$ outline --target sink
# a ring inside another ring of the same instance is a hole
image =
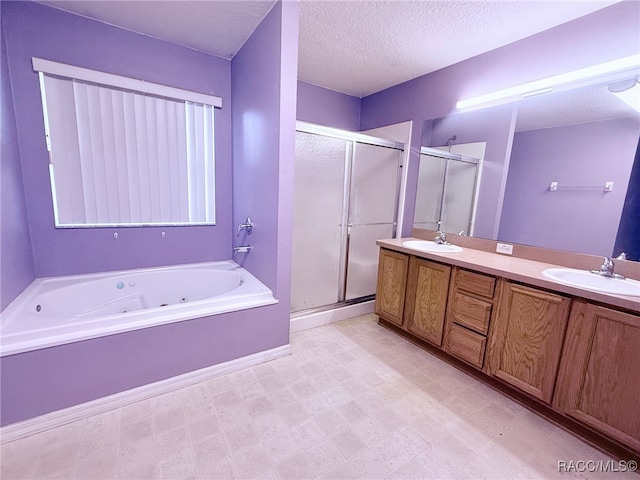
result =
[[[581,270],[566,268],[550,268],[542,272],[544,276],[559,283],[594,291],[619,295],[640,296],[640,282],[635,280],[627,279],[612,278],[598,275],[585,270]]]
[[[412,240],[403,242],[403,246],[414,249],[427,252],[446,253],[451,253],[463,251],[461,247],[453,245],[449,245],[439,244],[433,241],[419,240]]]

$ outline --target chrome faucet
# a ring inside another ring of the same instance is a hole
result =
[[[609,257],[604,257],[603,263],[598,270],[592,270],[590,272],[604,277],[624,279],[625,277],[621,275],[614,273],[614,269],[615,265],[614,261]]]
[[[450,241],[449,243],[446,238],[446,233],[441,231],[438,231],[434,241],[437,244],[446,245],[450,245]]]
[[[250,217],[247,217],[245,223],[241,223],[238,227],[237,236],[239,236],[241,232],[241,231],[246,230],[247,234],[251,234],[252,232],[253,224]]]
[[[249,253],[250,249],[251,251],[251,246],[249,245],[243,245],[239,246],[235,246],[233,249],[233,252],[236,253]]]

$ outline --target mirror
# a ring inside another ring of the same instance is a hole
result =
[[[606,83],[527,99],[515,104],[466,113],[461,113],[424,122],[423,146],[436,146],[456,134],[458,140],[453,142],[487,141],[487,151],[479,188],[475,236],[509,242],[604,256],[619,255],[613,251],[640,132],[640,114],[609,92]],[[512,136],[511,154],[501,159],[500,149],[490,151],[496,144],[507,145]],[[500,178],[504,183],[502,200],[495,194]],[[505,120],[514,110],[517,117],[514,128]],[[473,136],[465,135],[467,129],[475,129]],[[422,207],[416,201],[416,214]],[[493,216],[486,214],[491,207]]]

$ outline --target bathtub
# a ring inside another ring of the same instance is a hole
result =
[[[4,356],[118,333],[277,303],[271,291],[248,272],[232,261],[205,263],[36,279],[0,315],[0,356]]]

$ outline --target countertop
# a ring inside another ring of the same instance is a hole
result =
[[[617,295],[598,292],[562,284],[545,277],[542,273],[545,269],[559,267],[558,265],[487,252],[464,247],[461,252],[447,253],[425,252],[403,246],[403,242],[410,240],[420,240],[412,237],[407,238],[378,240],[377,245],[384,248],[413,255],[419,257],[505,278],[511,280],[569,295],[628,310],[640,314],[640,297]]]

